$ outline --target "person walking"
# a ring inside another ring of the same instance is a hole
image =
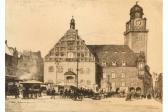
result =
[[[52,88],[51,93],[51,99],[55,99],[55,90],[56,89]]]

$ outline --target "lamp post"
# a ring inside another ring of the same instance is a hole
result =
[[[78,87],[78,72],[79,68],[78,70],[79,63],[78,56],[77,57],[77,72],[76,76],[77,82],[77,89]]]
[[[79,40],[78,42],[78,37],[76,37],[76,53],[77,61],[76,59],[77,63],[77,72],[76,76],[77,84],[77,89],[78,87],[78,75],[79,69],[79,65],[78,52],[78,46]],[[77,34],[77,36],[78,36],[78,35]]]
[[[55,66],[56,64],[55,68],[56,66],[55,71],[56,75],[55,73],[56,77],[54,78],[56,78],[55,82],[57,85],[57,76],[58,64],[59,64],[56,60],[55,58]]]

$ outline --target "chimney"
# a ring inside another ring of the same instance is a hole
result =
[[[7,45],[7,40],[5,40],[5,44]]]

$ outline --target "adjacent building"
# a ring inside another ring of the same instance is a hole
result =
[[[43,81],[43,70],[44,72],[43,68],[44,64],[43,66],[43,60],[41,56],[41,52],[39,51],[36,52],[28,51],[25,50],[25,51],[19,53],[20,56],[19,56],[17,68],[16,74],[19,79],[24,80],[32,80],[30,79],[36,80]]]
[[[11,92],[7,90],[11,87],[10,86],[14,84],[14,82],[17,82],[18,81],[18,77],[16,75],[17,66],[18,62],[18,51],[16,50],[17,49],[9,46],[8,47],[7,39],[5,42],[5,93],[7,94],[11,94]]]
[[[146,21],[147,19],[143,17],[144,13],[142,8],[137,3],[130,9],[130,20],[126,24],[126,30],[124,33],[124,45],[86,45],[84,40],[78,35],[78,31],[75,27],[75,21],[72,17],[70,24],[70,28],[65,34],[53,47],[45,57],[44,68],[44,82],[50,82],[62,85],[68,85],[79,86],[87,88],[93,88],[98,87],[107,91],[135,91],[140,92],[143,94],[150,94],[152,90],[152,79],[151,75],[149,71],[149,67],[147,64],[147,37],[148,31],[146,28]]]

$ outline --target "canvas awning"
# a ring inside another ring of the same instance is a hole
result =
[[[28,81],[19,82],[22,84],[41,84],[42,82],[35,80],[26,80]]]

